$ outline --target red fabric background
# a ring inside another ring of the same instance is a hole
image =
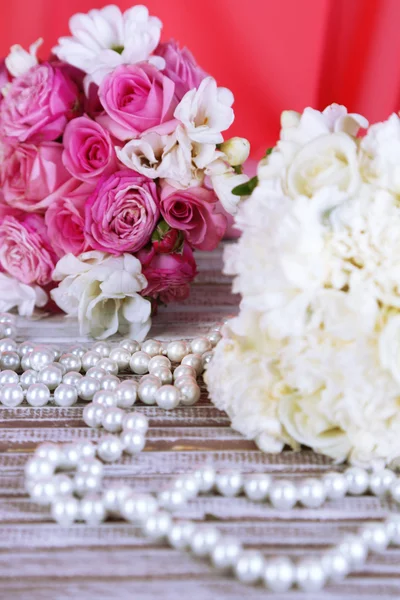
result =
[[[151,12],[164,22],[163,38],[173,37],[191,49],[200,64],[215,77],[221,85],[228,86],[235,94],[236,121],[231,133],[248,137],[252,144],[254,157],[259,157],[265,148],[273,144],[279,130],[279,116],[282,109],[302,110],[307,104],[319,108],[334,101],[348,105],[350,110],[363,113],[371,120],[381,120],[400,108],[400,33],[400,0],[145,0]],[[12,43],[27,45],[41,36],[46,39],[41,56],[55,44],[57,37],[68,32],[67,23],[71,14],[112,3],[99,0],[1,0],[0,53],[6,54]],[[118,5],[124,9],[134,4],[133,0],[119,0]]]

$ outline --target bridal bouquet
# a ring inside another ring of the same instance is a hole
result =
[[[30,315],[34,308],[48,305],[50,298],[62,311],[79,319],[82,333],[102,338],[119,331],[137,338],[145,337],[158,304],[186,299],[197,269],[192,250],[208,251],[215,248],[225,233],[226,219],[217,205],[218,196],[227,210],[232,210],[239,199],[230,192],[235,185],[248,181],[240,166],[250,151],[246,139],[234,138],[225,142],[222,134],[234,121],[232,92],[220,86],[197,65],[192,55],[172,40],[160,44],[161,22],[140,4],[122,13],[115,5],[73,16],[70,22],[71,36],[61,38],[48,59],[40,62],[36,55],[40,40],[26,50],[14,45],[1,67],[0,136],[0,311],[17,307],[22,315]]]
[[[369,465],[389,463],[400,455],[400,118],[394,113],[387,121],[369,126],[366,119],[356,114],[348,114],[343,106],[332,105],[322,112],[307,108],[303,114],[283,112],[280,140],[259,164],[257,177],[234,192],[252,194],[240,204],[236,221],[243,234],[239,241],[226,252],[225,271],[234,275],[234,290],[242,295],[240,314],[225,326],[224,336],[207,371],[207,382],[214,403],[230,415],[233,426],[268,452],[279,452],[286,443],[297,449],[302,443],[337,460]]]

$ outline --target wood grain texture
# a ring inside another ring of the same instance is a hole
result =
[[[37,444],[45,440],[68,441],[79,439],[95,439],[101,434],[85,427],[81,419],[84,402],[68,409],[55,407],[33,408],[25,404],[15,410],[0,407],[0,600],[142,600],[188,598],[192,600],[242,600],[244,595],[255,600],[272,596],[279,600],[400,599],[400,550],[394,548],[381,555],[372,556],[363,570],[317,594],[292,593],[275,597],[262,588],[246,588],[229,577],[217,573],[205,562],[145,540],[132,525],[111,521],[97,528],[78,525],[64,530],[51,522],[47,509],[34,505],[25,494],[23,471],[25,463]],[[168,414],[155,407],[138,407],[151,420],[145,451],[136,457],[124,456],[120,463],[105,467],[105,481],[123,480],[141,491],[161,490],[174,475],[188,472],[210,461],[218,470],[239,467],[244,472],[266,472],[290,478],[322,474],[331,468],[330,461],[308,450],[298,453],[286,451],[278,455],[263,454],[249,441],[230,428],[228,417],[211,405],[204,388],[201,400],[195,407],[180,408]],[[319,553],[347,533],[356,531],[362,522],[382,519],[395,506],[371,496],[347,498],[340,502],[329,502],[320,510],[293,509],[287,512],[279,512],[269,506],[248,502],[242,497],[231,499],[210,496],[198,498],[181,511],[180,516],[202,522],[216,521],[223,533],[235,535],[248,547],[259,549],[267,555],[289,554],[294,558]],[[230,294],[230,280],[222,274],[221,251],[198,255],[199,274],[191,296],[184,304],[161,310],[154,324],[152,336],[161,339],[189,338],[208,330],[210,325],[237,311],[239,298]],[[76,323],[59,315],[50,318],[19,322],[19,338],[51,343],[66,348],[86,340],[80,336]]]

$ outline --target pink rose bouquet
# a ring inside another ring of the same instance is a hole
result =
[[[191,53],[173,40],[161,41],[162,23],[140,4],[122,13],[115,5],[73,16],[70,22],[70,36],[62,37],[46,61],[37,57],[40,40],[27,51],[16,45],[2,63],[0,109],[0,279],[13,294],[4,301],[29,313],[35,307],[18,298],[15,290],[32,288],[31,298],[38,298],[37,306],[44,306],[47,293],[48,302],[80,320],[81,331],[103,338],[119,331],[144,338],[158,305],[186,299],[197,270],[194,251],[212,251],[224,236],[227,221],[218,203],[231,210],[239,201],[231,189],[247,181],[241,166],[248,156],[249,143],[240,137],[225,141],[223,135],[234,120],[232,92],[217,86],[217,82],[199,67]]]

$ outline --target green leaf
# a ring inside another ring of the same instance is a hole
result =
[[[258,177],[256,176],[244,183],[237,186],[232,190],[232,194],[238,196],[249,196],[257,186],[258,184]]]
[[[243,172],[243,170],[242,165],[235,165],[237,166],[233,166],[233,168],[236,174],[242,174]]]
[[[117,46],[113,46],[112,49],[113,50],[119,54],[123,54],[122,53],[124,50],[124,46],[120,45],[115,45]]]
[[[265,153],[265,157],[269,156],[272,152],[273,151],[273,147],[269,148],[268,148]]]

